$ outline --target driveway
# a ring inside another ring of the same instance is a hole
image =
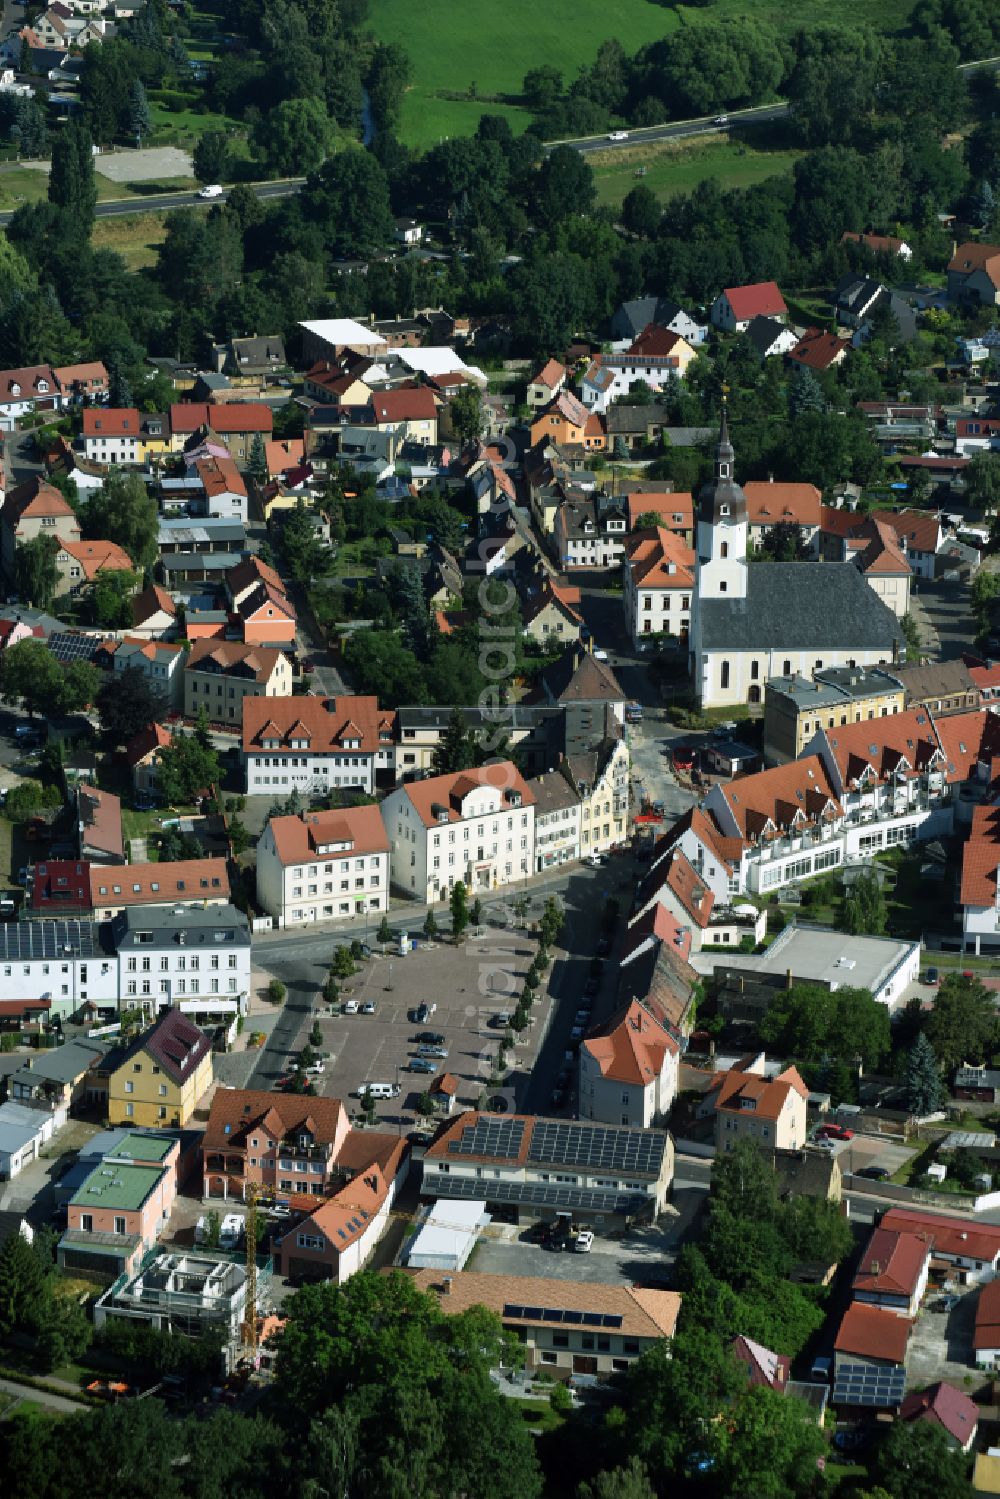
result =
[[[979,1384],[987,1375],[975,1369],[972,1344],[978,1291],[973,1288],[964,1293],[951,1313],[930,1310],[938,1298],[935,1292],[929,1292],[916,1321],[910,1341],[907,1362],[907,1383],[910,1388],[919,1388],[934,1380],[946,1380],[963,1390],[966,1377]]]
[[[523,1230],[498,1226],[480,1239],[469,1266],[474,1271],[512,1276],[534,1276],[562,1280],[604,1284],[629,1285],[667,1280],[681,1240],[690,1229],[692,1219],[670,1206],[655,1226],[631,1230],[619,1239],[606,1239],[596,1235],[590,1253],[577,1253],[571,1250],[549,1250],[525,1242],[516,1236]]]

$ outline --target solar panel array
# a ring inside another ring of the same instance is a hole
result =
[[[883,1409],[893,1407],[901,1403],[905,1388],[905,1370],[902,1366],[880,1367],[851,1362],[838,1362],[833,1393],[833,1405],[864,1406]]]
[[[557,1121],[537,1120],[534,1125],[528,1155],[530,1161],[608,1171],[627,1175],[634,1174],[655,1178],[659,1175],[666,1146],[666,1137],[662,1132]]]
[[[449,1143],[449,1152],[455,1154],[488,1157],[506,1160],[516,1160],[519,1156],[526,1122],[522,1119],[488,1115],[479,1117],[472,1126],[463,1130],[460,1138]]]
[[[56,659],[64,664],[79,661],[92,661],[103,642],[101,638],[70,632],[54,632],[48,639],[48,651]]]
[[[99,929],[96,923],[65,919],[52,919],[0,924],[0,961],[24,961],[34,959],[68,960],[72,956],[87,958],[98,956],[102,951],[98,938]]]
[[[493,1203],[584,1210],[596,1213],[619,1214],[634,1214],[646,1206],[646,1199],[641,1194],[552,1185],[537,1182],[501,1181],[475,1177],[442,1177],[436,1178],[442,1194],[452,1198],[484,1199]],[[434,1183],[435,1179],[425,1163],[424,1187]]]
[[[574,1324],[597,1328],[622,1328],[623,1318],[621,1314],[607,1314],[568,1309],[546,1308],[513,1304],[505,1304],[503,1308],[503,1318],[508,1319]]]

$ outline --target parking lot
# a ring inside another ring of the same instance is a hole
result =
[[[352,1112],[361,1112],[356,1092],[363,1083],[399,1083],[400,1097],[376,1102],[378,1120],[392,1126],[411,1118],[418,1098],[437,1073],[448,1071],[459,1081],[455,1108],[474,1106],[488,1081],[502,1032],[489,1024],[500,1011],[513,1011],[537,947],[536,939],[524,932],[486,927],[483,936],[469,938],[458,946],[421,942],[406,956],[373,954],[341,988],[342,1003],[375,1004],[375,1014],[329,1014],[320,1006],[321,1050],[329,1053],[322,1074],[314,1079],[319,1093],[348,1101]],[[534,1060],[554,1002],[540,990],[528,1031],[516,1045],[512,1061],[518,1072],[526,1075]],[[418,1036],[424,1033],[440,1034],[448,1056],[429,1059],[433,1064],[427,1071],[409,1071],[416,1056]],[[436,1007],[422,1024],[410,1018],[421,1003]]]
[[[965,1378],[971,1376],[975,1384],[985,1377],[974,1368],[972,1343],[978,1290],[973,1288],[964,1292],[951,1312],[933,1310],[941,1294],[932,1289],[928,1291],[912,1332],[907,1360],[907,1383],[910,1388],[922,1387],[932,1380],[945,1379],[962,1389]]]

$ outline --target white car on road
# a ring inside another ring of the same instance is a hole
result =
[[[622,130],[616,130],[611,132],[610,133],[608,139],[613,142],[620,142],[628,140],[629,136],[629,132]]]

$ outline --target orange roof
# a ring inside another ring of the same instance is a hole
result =
[[[968,839],[963,847],[960,897],[960,904],[978,907],[995,907],[997,902],[1000,861],[1000,808],[993,806],[979,806],[974,809],[972,824]]]
[[[751,525],[772,526],[781,523],[790,523],[805,527],[818,527],[821,519],[821,493],[814,485],[807,483],[777,483],[770,481],[749,481],[742,487],[747,501],[748,518]]]
[[[621,961],[625,964],[641,948],[651,941],[667,944],[675,949],[685,961],[689,957],[692,940],[690,929],[681,926],[671,912],[659,902],[655,902],[652,906],[630,922],[626,933]]]
[[[169,747],[172,742],[171,731],[162,724],[153,722],[132,738],[126,746],[125,752],[127,763],[133,768],[140,764],[160,749]]]
[[[904,1364],[912,1324],[909,1320],[898,1316],[893,1312],[860,1303],[852,1303],[844,1314],[834,1346],[836,1352],[898,1364]]]
[[[218,1088],[213,1096],[202,1144],[204,1149],[223,1147],[237,1150],[245,1149],[254,1130],[265,1126],[273,1138],[279,1140],[304,1127],[312,1134],[316,1143],[340,1145],[349,1131],[349,1121],[342,1101],[334,1098],[268,1092],[263,1090]]]
[[[174,434],[191,434],[206,426],[220,435],[249,432],[271,433],[273,425],[272,408],[262,403],[228,402],[211,406],[207,403],[178,403],[171,405],[169,414],[171,430]]]
[[[256,556],[250,556],[233,567],[226,573],[226,583],[232,597],[236,600],[241,592],[252,588],[261,582],[267,583],[283,594],[285,590],[282,579],[276,570]]]
[[[807,825],[842,815],[842,808],[832,789],[822,759],[816,755],[808,755],[787,764],[742,777],[719,787],[744,841],[755,841],[763,837],[775,836],[779,831],[797,824]]]
[[[377,1163],[373,1162],[317,1208],[304,1221],[297,1223],[293,1232],[297,1235],[309,1224],[316,1226],[327,1243],[340,1253],[366,1232],[388,1196],[389,1185]]]
[[[109,541],[78,541],[66,540],[61,543],[62,549],[79,562],[87,580],[93,580],[102,570],[117,571],[130,571],[134,569],[134,565],[128,554],[119,546]]]
[[[437,416],[437,403],[431,390],[425,386],[415,387],[401,387],[395,390],[373,392],[371,402],[376,423],[435,420]]]
[[[245,497],[247,492],[245,484],[234,461],[230,458],[211,457],[198,460],[194,466],[207,496],[215,496],[225,493],[233,493]]]
[[[688,492],[635,491],[625,496],[627,518],[629,530],[635,530],[639,516],[653,512],[658,518],[657,524],[668,530],[691,530],[694,522],[693,496]]]
[[[82,415],[82,433],[84,437],[117,437],[124,436],[137,439],[141,436],[141,417],[137,408],[114,408],[99,406],[84,408]]]
[[[529,624],[550,605],[557,607],[574,624],[578,626],[582,623],[582,617],[575,606],[580,602],[580,588],[561,588],[547,579],[538,595],[526,606],[524,624]]]
[[[95,907],[155,905],[210,899],[214,901],[230,898],[230,885],[226,860],[222,858],[203,858],[160,863],[147,863],[119,866],[91,866],[90,875],[91,902]]]
[[[723,835],[714,819],[699,806],[695,806],[675,822],[671,828],[655,845],[650,863],[650,874],[654,872],[669,852],[689,829],[702,845],[719,860],[721,864],[731,875],[742,859],[743,848],[742,839]]]
[[[981,242],[966,242],[957,247],[947,267],[949,272],[961,274],[970,274],[978,270],[983,271],[995,287],[1000,288],[1000,246]]]
[[[632,1000],[624,1009],[617,1012],[598,1031],[590,1033],[582,1043],[582,1049],[598,1063],[602,1076],[616,1082],[646,1085],[659,1078],[666,1054],[677,1055],[680,1048],[663,1026],[636,1000]]]
[[[715,898],[713,892],[687,859],[681,849],[675,848],[667,861],[663,883],[670,889],[686,913],[696,925],[703,929],[708,926]]]
[[[627,355],[646,355],[652,358],[669,357],[680,343],[691,351],[691,346],[680,334],[651,322],[640,333],[626,352]]]
[[[450,636],[463,627],[474,622],[476,615],[474,610],[434,610],[434,617],[439,633],[445,636]]]
[[[508,792],[520,794],[520,806],[527,807],[535,805],[535,797],[512,761],[496,761],[478,769],[443,775],[405,784],[401,789],[406,793],[425,827],[432,828],[443,822],[460,822],[463,816],[463,808],[466,797],[482,787],[492,787],[504,795]],[[509,811],[512,803],[501,801],[501,806]]]
[[[631,569],[634,586],[642,589],[681,590],[689,591],[694,587],[695,573],[695,553],[676,533],[661,527],[655,529],[636,532],[626,543],[625,552]]]
[[[911,777],[921,774],[936,766],[945,771],[944,759],[933,719],[926,708],[916,707],[894,715],[825,730],[825,738],[838,769],[843,789],[854,789],[862,779],[887,782],[900,776]],[[959,779],[956,775],[947,774],[949,780]]]
[[[301,465],[305,459],[305,442],[301,437],[289,439],[268,441],[265,445],[265,455],[269,476],[274,477]]]
[[[912,1297],[918,1289],[924,1267],[930,1255],[930,1248],[925,1238],[916,1234],[891,1230],[880,1227],[874,1230],[866,1246],[853,1282],[854,1293],[862,1292]]]
[[[861,536],[870,535],[870,541],[857,558],[857,566],[866,576],[910,576],[912,570],[899,546],[895,532],[883,522],[871,519],[862,529]]]
[[[528,383],[533,384],[541,384],[553,389],[566,378],[567,372],[565,366],[555,359],[550,358]]]
[[[47,482],[36,476],[8,491],[3,509],[3,518],[9,524],[16,525],[21,518],[63,516],[75,519],[74,511],[60,491]]]
[[[1000,719],[987,709],[977,709],[955,714],[945,715],[935,721],[935,730],[945,758],[945,770],[949,781],[967,780],[979,762],[992,762],[1000,750]]]
[[[871,511],[870,519],[884,523],[894,531],[898,541],[911,551],[936,553],[939,543],[941,527],[937,516],[931,513],[911,509],[897,512],[885,510]]]
[[[377,697],[348,696],[324,698],[302,696],[282,698],[246,697],[243,704],[242,744],[243,753],[260,753],[264,738],[277,738],[285,752],[289,749],[292,727],[297,723],[304,725],[311,753],[345,752],[345,741],[357,738],[360,742],[355,752],[374,754],[394,738],[395,713],[379,709]]]
[[[185,665],[185,671],[209,671],[214,675],[216,667],[223,675],[229,673],[244,679],[251,677],[258,683],[263,684],[270,680],[284,653],[277,648],[250,645],[237,641],[228,641],[209,638],[196,641],[189,652]]]
[[[543,1321],[543,1309],[577,1307],[582,1309],[573,1317],[562,1313],[561,1324],[587,1330],[583,1316],[598,1313],[620,1317],[619,1331],[624,1337],[656,1339],[673,1337],[683,1298],[677,1292],[655,1288],[573,1281],[557,1277],[509,1275],[463,1270],[450,1274],[446,1294],[441,1270],[424,1269],[409,1273],[419,1290],[438,1295],[442,1312],[456,1316],[474,1306],[485,1306],[510,1326],[551,1326]],[[511,1309],[516,1307],[522,1315],[514,1315]]]
[[[301,817],[292,815],[271,818],[269,824],[277,855],[283,866],[322,859],[348,858],[363,854],[388,853],[390,845],[378,805],[302,813]]]
[[[724,293],[737,321],[745,321],[759,315],[764,316],[786,315],[787,308],[779,288],[773,280],[745,286],[726,288]]]
[[[95,383],[108,384],[108,373],[103,362],[95,361],[58,367],[54,372],[61,386],[65,387],[81,383],[91,385]]]
[[[714,1075],[708,1089],[708,1093],[717,1092],[715,1107],[717,1111],[741,1114],[751,1112],[757,1117],[776,1121],[780,1116],[790,1096],[796,1092],[804,1101],[809,1091],[794,1065],[789,1067],[772,1079],[748,1071],[738,1066],[724,1073]]]
[[[457,1094],[459,1086],[459,1080],[455,1075],[448,1072],[443,1072],[433,1079],[428,1091],[442,1094],[448,1097],[453,1097]]]

